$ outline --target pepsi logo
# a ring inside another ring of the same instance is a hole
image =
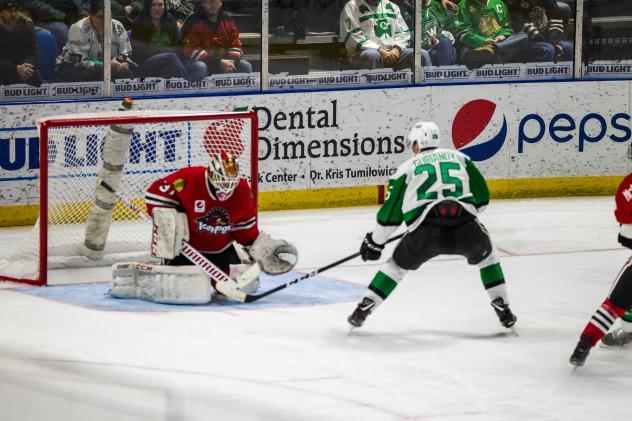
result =
[[[455,148],[466,154],[474,161],[484,161],[494,156],[502,148],[507,136],[507,123],[506,118],[502,113],[498,111],[495,103],[491,101],[483,99],[477,99],[469,102],[462,106],[456,114],[452,126],[452,138]]]

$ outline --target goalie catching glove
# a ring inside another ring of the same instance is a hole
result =
[[[268,274],[279,274],[288,272],[295,266],[298,260],[298,252],[296,247],[284,240],[279,240],[271,238],[268,234],[261,231],[251,246],[245,247],[252,259],[259,263],[261,270]]]

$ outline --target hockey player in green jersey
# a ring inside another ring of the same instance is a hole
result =
[[[511,328],[517,320],[509,307],[504,277],[496,250],[485,227],[478,220],[476,215],[485,208],[489,200],[489,190],[483,177],[470,159],[464,154],[456,150],[439,148],[440,131],[434,122],[417,122],[411,130],[407,140],[414,156],[401,165],[389,180],[386,198],[377,215],[377,222],[373,232],[367,233],[360,248],[362,260],[378,260],[389,237],[402,223],[406,223],[407,233],[397,245],[392,255],[380,268],[370,283],[357,307],[347,319],[353,328],[362,326],[365,320],[393,291],[409,271],[419,268],[423,263],[440,254],[460,255],[467,258],[468,263],[479,267],[483,285],[490,297],[492,306],[504,327]]]

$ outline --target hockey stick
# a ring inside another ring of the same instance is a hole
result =
[[[231,278],[211,262],[203,255],[189,244],[188,242],[184,241],[181,250],[183,255],[188,258],[191,262],[203,271],[213,279],[218,282],[225,282],[229,281],[234,282]],[[115,191],[106,181],[99,179],[97,184],[100,185],[108,191],[115,197],[122,202],[131,210],[144,220],[148,221],[152,221],[151,217],[143,210],[139,208],[131,202],[122,194]]]
[[[334,267],[360,256],[360,251],[322,267],[316,269],[302,276],[291,281],[273,288],[260,294],[248,294],[245,301],[247,303],[253,302],[286,288],[297,283],[302,280],[312,277],[319,273],[323,272]],[[388,239],[385,244],[392,242],[401,238],[405,235],[405,232]]]

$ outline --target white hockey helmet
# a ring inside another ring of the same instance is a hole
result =
[[[232,193],[236,187],[239,181],[239,164],[235,157],[225,152],[220,153],[212,156],[208,169],[208,175],[209,181],[215,190],[216,195],[219,200],[226,200]]]
[[[430,148],[435,148],[439,147],[440,141],[440,131],[436,123],[420,121],[414,124],[408,135],[408,145],[410,149],[414,151],[413,147],[416,143],[418,146],[418,151]]]

